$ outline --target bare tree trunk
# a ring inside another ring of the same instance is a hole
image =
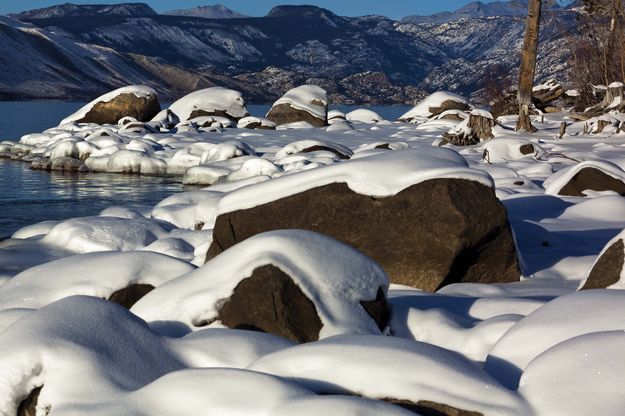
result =
[[[541,0],[530,0],[526,25],[526,31],[521,60],[518,94],[519,112],[517,126],[517,130],[524,130],[528,132],[535,132],[538,130],[531,124],[530,117],[530,107],[532,100],[532,91],[536,65],[539,30],[539,26],[541,10]]]

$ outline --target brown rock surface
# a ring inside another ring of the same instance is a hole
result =
[[[488,283],[517,281],[519,277],[518,259],[505,208],[497,199],[492,189],[476,182],[456,179],[434,179],[414,185],[389,198],[376,198],[352,192],[345,183],[336,183],[313,189],[249,209],[222,214],[217,218],[213,234],[213,240],[207,255],[207,261],[237,243],[262,232],[280,229],[304,229],[328,235],[353,246],[379,263],[394,283],[404,284],[430,291],[434,291],[448,284],[459,282],[475,282]]]
[[[596,262],[588,276],[581,290],[606,288],[620,281],[621,273],[625,265],[625,245],[623,239],[619,239],[606,250]]]
[[[84,117],[76,122],[83,123],[112,124],[117,124],[119,120],[125,117],[133,117],[139,121],[146,122],[150,120],[160,112],[160,105],[156,96],[152,94],[146,98],[137,96],[131,93],[125,93],[119,95],[112,100],[107,102],[97,102]]]
[[[238,284],[232,295],[221,307],[218,319],[229,328],[261,331],[284,337],[298,343],[317,341],[323,325],[312,300],[308,298],[290,276],[274,265],[266,265],[255,269],[250,277],[243,280]],[[385,328],[389,317],[389,313],[385,296],[381,287],[375,300],[364,300],[360,302],[363,307],[376,322],[381,329]]]
[[[134,284],[122,289],[117,291],[112,294],[109,298],[110,301],[118,304],[128,309],[129,309],[138,301],[144,296],[148,293],[154,289],[154,286],[147,284]]]
[[[625,184],[624,182],[609,175],[598,169],[589,167],[580,170],[558,193],[558,195],[567,196],[587,196],[582,192],[586,190],[601,191],[613,191],[625,197]]]
[[[303,121],[307,122],[315,127],[323,127],[327,125],[327,118],[321,119],[306,111],[297,109],[292,107],[286,103],[273,106],[266,117],[268,119],[279,125]]]
[[[422,416],[483,416],[483,414],[479,412],[465,410],[456,408],[443,404],[429,401],[421,400],[416,403],[401,400],[389,399],[383,400],[412,411]]]

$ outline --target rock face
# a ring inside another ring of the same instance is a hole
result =
[[[625,245],[622,237],[609,246],[603,253],[595,263],[581,289],[581,290],[606,288],[619,282],[625,265]]]
[[[17,416],[36,416],[36,411],[38,400],[42,387],[38,387],[33,389],[29,395],[20,402],[17,412]]]
[[[262,331],[278,335],[297,342],[309,342],[318,340],[322,324],[319,318],[314,304],[301,290],[286,273],[271,264],[257,268],[253,271],[252,276],[239,283],[230,299],[221,308],[219,319],[225,325],[230,328]]]
[[[564,95],[565,91],[563,85],[554,79],[550,79],[544,83],[533,87],[532,95],[534,103],[538,106],[544,108]]]
[[[153,285],[147,284],[134,284],[122,289],[117,291],[112,294],[109,298],[109,300],[122,306],[129,309],[140,299],[155,288]]]
[[[266,118],[278,125],[299,122],[306,122],[315,127],[322,127],[327,125],[327,107],[328,103],[326,91],[317,86],[311,85],[305,85],[290,90],[286,94],[276,101],[266,116]]]
[[[467,111],[471,109],[470,103],[466,98],[459,95],[443,91],[439,91],[428,96],[406,113],[399,117],[399,120],[412,123],[420,122],[437,116],[447,111],[457,110],[462,111]]]
[[[160,112],[160,105],[156,95],[149,95],[146,97],[139,97],[132,93],[124,93],[119,95],[110,101],[102,101],[95,103],[91,109],[80,119],[76,122],[83,123],[110,124],[117,124],[119,120],[125,117],[132,117],[143,122],[147,122]]]
[[[345,184],[337,183],[323,186],[252,208],[218,215],[214,229],[213,240],[207,255],[207,261],[237,243],[262,232],[280,229],[305,229],[328,235],[353,246],[379,263],[385,270],[393,282],[432,291],[451,283],[462,282],[477,282],[488,283],[517,281],[519,276],[518,261],[506,211],[490,188],[473,181],[454,179],[433,179],[412,186],[389,198],[375,198],[355,193]]]
[[[565,186],[563,186],[557,194],[564,196],[587,196],[583,193],[585,190],[602,191],[614,191],[625,197],[625,182],[611,176],[598,169],[590,167],[582,168]]]

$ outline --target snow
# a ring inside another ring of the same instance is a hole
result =
[[[38,309],[63,298],[74,295],[84,295],[107,298],[112,294],[133,284],[147,284],[158,286],[174,278],[192,271],[194,267],[186,262],[156,253],[136,251],[137,252],[100,252],[71,256],[28,269],[16,276],[3,286],[0,295],[0,310],[15,309]],[[108,266],[103,269],[98,267],[104,264]]]
[[[399,150],[356,159],[348,162],[335,164],[280,177],[270,181],[260,183],[253,188],[244,187],[223,197],[219,204],[219,214],[249,208],[311,189],[333,183],[345,183],[354,192],[375,197],[387,197],[392,196],[413,185],[435,178],[451,178],[475,181],[487,186],[492,186],[492,179],[484,172],[469,168],[465,160],[453,150],[432,147],[427,148]]]
[[[291,277],[307,297],[312,300],[323,325],[320,334],[320,339],[342,333],[368,333],[379,334],[380,330],[359,302],[363,300],[375,300],[379,287],[386,291],[388,284],[386,275],[377,264],[349,246],[322,235],[302,230],[281,230],[256,235],[233,247],[213,259],[198,270],[174,280],[152,291],[133,306],[132,311],[138,316],[150,323],[157,330],[166,332],[173,321],[197,330],[206,321],[218,326],[219,306],[230,297],[239,283],[250,276],[256,268],[270,264],[278,268]],[[169,323],[165,327],[161,322]]]
[[[189,120],[191,114],[196,110],[202,110],[211,113],[219,111],[223,112],[234,118],[242,118],[248,115],[244,100],[242,96],[239,92],[221,87],[212,87],[193,92],[174,102],[168,109],[177,116],[179,120],[184,121]],[[157,116],[152,121],[157,121],[163,117]]]
[[[565,341],[585,334],[616,330],[625,330],[625,292],[617,290],[587,290],[566,295],[553,300],[522,319],[513,327],[494,345],[485,364],[485,369],[496,378],[509,388],[516,388],[521,374],[532,360],[549,349]]]
[[[545,193],[553,195],[557,195],[560,190],[578,173],[585,168],[593,168],[601,171],[612,177],[625,182],[625,171],[617,165],[611,162],[604,160],[588,160],[566,168],[555,173],[544,182]]]
[[[519,396],[503,387],[467,359],[456,353],[429,344],[390,337],[363,335],[341,335],[309,344],[304,344],[266,355],[248,368],[252,370],[269,373],[297,382],[314,391],[325,394],[343,394],[348,393],[378,399],[389,398],[417,403],[422,400],[445,404],[461,409],[489,414],[510,415],[527,414],[529,408]]]
[[[468,100],[460,95],[449,92],[435,92],[427,97],[410,110],[401,116],[400,116],[399,120],[409,121],[414,119],[422,121],[431,117],[434,114],[429,109],[439,107],[446,101],[452,101],[463,104],[470,105]]]
[[[139,98],[146,98],[156,95],[156,91],[150,87],[139,85],[132,85],[117,89],[101,96],[92,101],[80,109],[75,113],[67,117],[61,121],[60,126],[76,122],[84,118],[95,105],[100,102],[109,102],[123,94],[133,94]]]
[[[327,115],[327,109],[328,101],[326,91],[319,87],[314,85],[303,85],[290,90],[273,104],[274,107],[283,104],[287,104],[295,109],[305,111],[317,118],[325,120]]]
[[[625,368],[625,330],[600,332],[599,331],[579,336],[560,343],[543,353],[530,362],[521,380],[519,391],[531,404],[537,415],[562,416],[567,415],[616,414],[625,408],[625,399],[621,393],[625,387],[623,375]]]
[[[227,414],[244,414],[252,409],[271,414],[406,414],[402,409],[373,399],[431,400],[486,414],[552,415],[565,414],[621,414],[625,409],[622,399],[624,309],[622,280],[607,290],[577,291],[604,250],[624,235],[625,199],[611,192],[587,192],[587,198],[558,196],[557,191],[583,167],[595,167],[619,179],[625,178],[625,136],[614,127],[623,121],[622,113],[602,117],[611,124],[598,133],[598,118],[588,121],[593,133],[583,134],[585,122],[574,122],[568,113],[550,113],[534,123],[540,132],[532,135],[514,131],[515,117],[499,117],[494,138],[471,147],[438,148],[442,134],[459,125],[457,118],[418,118],[418,124],[381,122],[370,124],[336,119],[326,128],[291,128],[280,130],[248,130],[223,117],[207,116],[181,122],[170,112],[162,112],[151,124],[129,128],[72,123],[23,137],[20,144],[0,144],[6,154],[29,161],[66,156],[83,159],[87,169],[173,175],[191,185],[151,207],[112,206],[94,217],[47,221],[22,228],[0,244],[0,414],[14,415],[16,404],[41,383],[40,414],[49,404],[54,414],[87,414],[172,415],[216,406]],[[280,231],[250,238],[204,264],[217,214],[251,207],[331,183],[344,183],[357,193],[385,198],[417,183],[439,177],[472,180],[493,188],[508,213],[522,267],[522,280],[508,284],[455,283],[433,293],[392,284],[387,292],[392,315],[387,328],[381,331],[354,300],[375,297],[378,286],[388,289],[384,272],[361,254],[333,240],[301,231]],[[215,316],[220,304],[255,267],[269,261],[291,272],[303,292],[312,299],[323,321],[322,340],[298,347],[278,336],[223,328],[215,321],[208,328],[196,326]],[[129,311],[102,299],[135,282],[157,286]],[[560,123],[567,122],[567,135],[558,138]],[[519,148],[531,144],[535,152],[524,155]],[[450,115],[468,116],[466,112],[450,111]]]
[[[375,112],[371,110],[365,109],[357,109],[346,114],[345,118],[349,121],[354,122],[371,123],[375,123],[379,122],[383,120],[381,116]]]

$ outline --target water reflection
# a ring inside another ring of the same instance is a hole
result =
[[[0,239],[7,237],[23,226],[46,220],[58,220],[75,217],[94,215],[106,208],[118,205],[128,206],[140,209],[151,207],[168,196],[184,189],[179,178],[116,174],[65,174],[56,172],[30,171],[28,164],[0,159]]]

